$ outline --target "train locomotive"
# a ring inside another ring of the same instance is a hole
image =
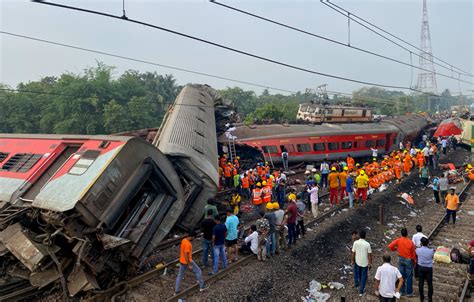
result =
[[[153,251],[175,225],[190,229],[201,219],[204,203],[216,193],[218,176],[214,105],[219,103],[219,97],[210,87],[203,85],[186,85],[170,109],[152,144],[139,137],[104,135],[100,136],[56,135],[0,134],[0,287],[20,282],[29,282],[33,287],[41,288],[53,284],[61,286],[65,295],[74,296],[81,292],[106,288],[129,273],[131,269],[137,269],[143,259]]]
[[[387,153],[398,148],[399,142],[412,141],[432,122],[424,116],[417,113],[398,117],[384,119],[379,122],[370,123],[322,124],[318,125],[310,124],[281,124],[238,126],[231,134],[237,147],[244,145],[254,147],[261,151],[266,161],[277,163],[282,161],[281,155],[284,150],[289,153],[288,162],[317,162],[325,159],[332,160],[344,158],[349,154],[354,157],[370,157],[373,149],[377,149],[380,154]],[[221,136],[218,141],[223,144],[229,144],[229,137]]]

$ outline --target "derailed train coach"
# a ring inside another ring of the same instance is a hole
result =
[[[118,279],[122,278],[145,257],[151,253],[177,223],[183,228],[191,228],[200,220],[204,202],[216,192],[217,162],[205,162],[217,153],[216,138],[207,128],[215,127],[214,116],[210,116],[215,98],[210,87],[194,85],[185,87],[168,113],[168,117],[160,129],[163,139],[156,139],[156,145],[166,151],[164,152],[139,137],[113,136],[44,135],[28,135],[0,134],[0,287],[27,279],[34,286],[41,288],[53,283],[62,285],[64,291],[73,296],[83,291],[108,287]],[[205,110],[192,116],[196,105],[206,103]],[[203,120],[202,124],[185,122],[191,118]],[[179,138],[185,127],[186,141]],[[190,110],[178,114],[185,107]],[[197,153],[186,153],[194,148]]]

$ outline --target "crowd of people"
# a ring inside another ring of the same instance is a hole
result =
[[[239,156],[230,161],[225,154],[219,158],[219,173],[222,189],[231,189],[232,193],[225,216],[220,216],[214,201],[210,200],[204,209],[201,227],[203,234],[203,266],[209,266],[209,255],[212,262],[212,269],[209,274],[218,273],[220,263],[224,269],[230,261],[238,261],[238,252],[255,254],[258,260],[263,261],[280,253],[281,249],[287,249],[296,244],[297,239],[305,235],[304,217],[307,210],[315,217],[319,216],[320,197],[321,190],[329,192],[329,205],[336,206],[346,198],[351,208],[356,204],[365,205],[370,194],[377,190],[383,190],[386,183],[393,180],[399,181],[412,173],[418,173],[423,185],[427,185],[432,173],[429,167],[436,168],[439,161],[440,149],[445,156],[452,139],[443,138],[436,142],[432,142],[425,138],[416,149],[411,143],[401,144],[399,149],[379,158],[376,148],[370,162],[357,163],[350,155],[343,159],[331,162],[324,160],[318,167],[314,166],[305,171],[305,182],[300,189],[287,185],[288,179],[283,169],[272,169],[268,162],[260,162],[253,168],[244,170],[240,167]],[[398,293],[412,295],[412,279],[413,265],[418,260],[418,273],[421,273],[420,285],[426,280],[429,286],[428,297],[430,302],[432,293],[432,272],[426,240],[419,237],[422,229],[417,227],[418,233],[413,236],[413,245],[408,242],[406,229],[402,229],[402,237],[391,243],[388,248],[399,253],[399,268],[391,267],[389,254],[383,257],[384,265],[378,268],[375,277],[377,293],[382,301],[390,301]],[[354,267],[354,280],[360,294],[364,293],[368,269],[372,264],[371,247],[365,239],[366,235],[365,230],[353,235],[357,238],[352,248],[352,260]],[[445,176],[432,178],[432,184],[436,202],[446,201],[447,223],[452,218],[454,225],[456,218],[456,212],[459,201],[453,191],[448,194],[448,182]],[[175,292],[179,291],[181,279],[186,268],[195,272],[201,289],[205,289],[200,269],[192,260],[189,250],[190,243],[185,242],[184,249],[182,243],[180,260],[181,266],[176,282]],[[254,220],[248,229],[239,231],[239,217],[243,203],[252,209],[250,213]],[[187,241],[195,235],[191,233]]]

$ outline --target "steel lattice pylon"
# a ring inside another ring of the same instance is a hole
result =
[[[419,61],[419,65],[422,69],[421,68],[418,75],[417,84],[417,89],[429,93],[437,94],[437,88],[435,72],[432,53],[430,33],[429,26],[427,10],[426,0],[423,0],[423,13],[421,29],[421,48]]]

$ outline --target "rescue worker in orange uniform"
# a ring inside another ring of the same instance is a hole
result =
[[[265,162],[264,173],[266,174],[270,174],[270,167],[268,162]]]
[[[417,157],[418,166],[420,169],[424,166],[425,162],[425,158],[422,152],[420,151],[419,150],[416,157]]]
[[[344,167],[342,172],[340,173],[339,174],[340,192],[340,198],[341,202],[347,194],[346,189],[346,183],[348,175],[348,171],[349,169],[347,165],[346,167]]]
[[[229,162],[228,162],[224,169],[225,184],[225,188],[230,188],[232,185],[232,164]]]
[[[224,169],[225,169],[227,161],[227,158],[225,154],[221,156],[220,161],[220,166]]]
[[[330,202],[331,206],[334,205],[338,205],[338,200],[339,174],[336,169],[336,167],[332,167],[330,172],[328,176],[328,180],[330,191]]]
[[[406,154],[404,159],[403,162],[403,170],[405,174],[405,175],[409,175],[412,167],[412,160],[410,155],[408,154]]]
[[[240,168],[240,164],[239,162],[240,158],[238,155],[234,160],[234,166],[237,170],[238,169]]]
[[[253,210],[254,217],[259,217],[260,212],[263,211],[263,206],[262,208],[263,200],[262,191],[261,187],[261,183],[260,182],[256,184],[256,188],[252,190],[252,203],[254,207],[254,212]]]
[[[355,160],[352,158],[350,154],[349,153],[346,159],[347,167],[349,172],[352,172],[354,169],[355,164]]]
[[[397,180],[398,181],[400,181],[402,177],[402,164],[399,156],[396,156],[395,158],[394,165],[394,169]]]
[[[268,186],[266,181],[262,181],[262,199],[264,204],[271,202],[272,192],[271,188]]]
[[[375,175],[369,178],[369,184],[371,188],[376,189],[381,185],[379,184],[377,175]]]
[[[241,180],[242,186],[243,196],[247,197],[246,198],[246,199],[250,199],[250,184],[249,180],[248,171]]]
[[[376,158],[373,158],[373,160],[372,167],[374,175],[376,173],[378,173],[379,169],[379,165]]]

